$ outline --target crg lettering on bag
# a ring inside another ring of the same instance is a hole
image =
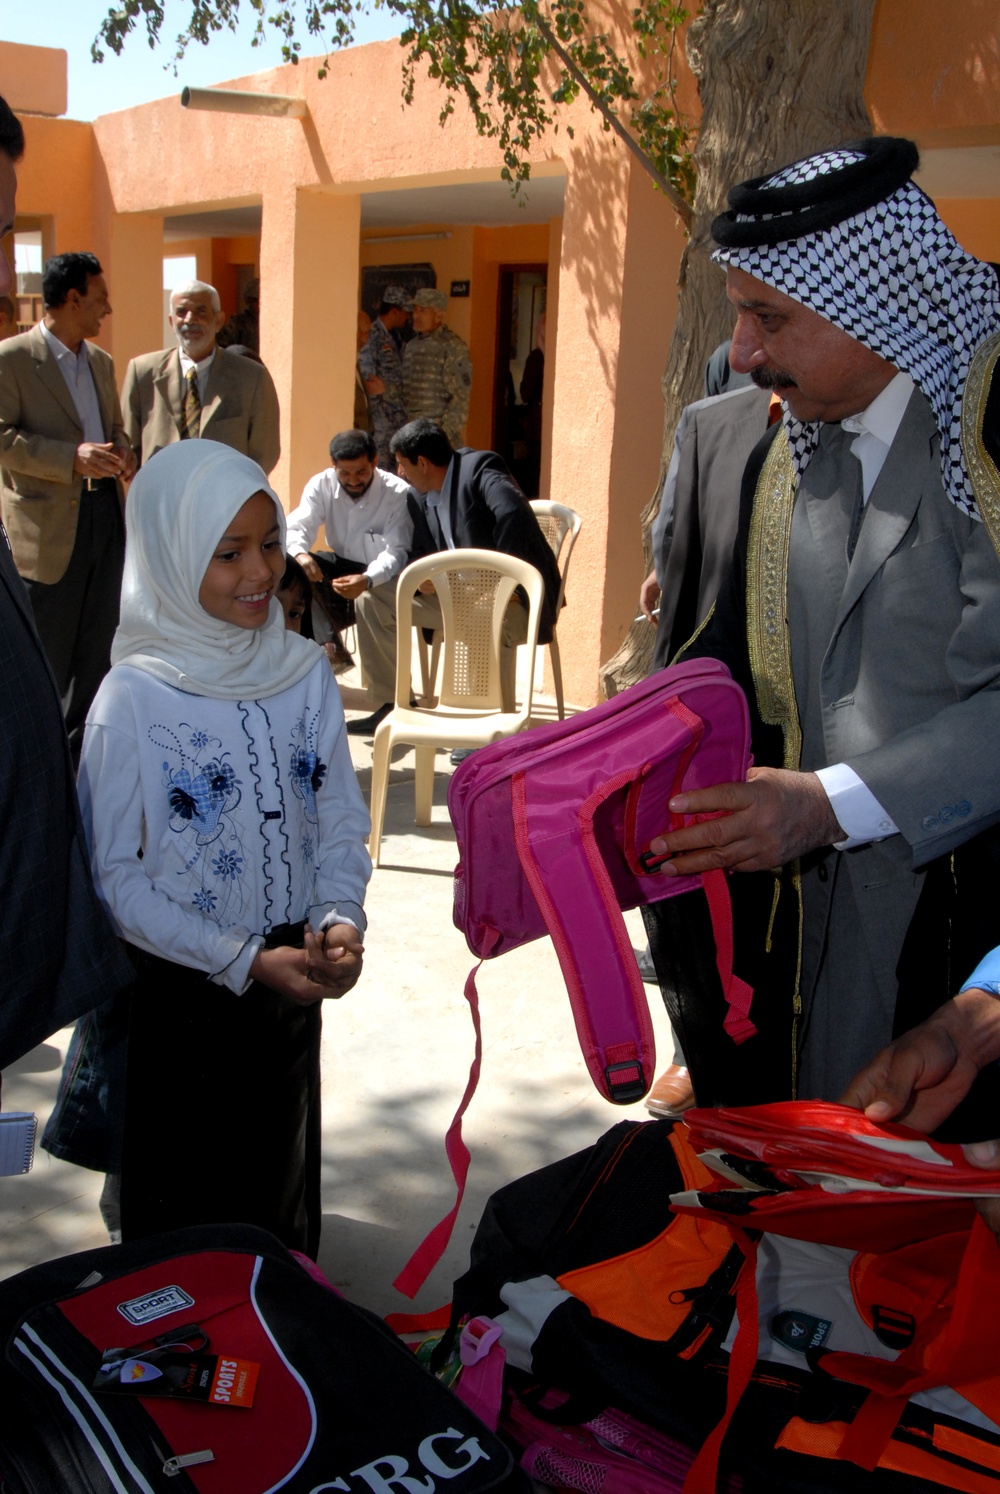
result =
[[[451,1480],[465,1472],[479,1460],[489,1461],[489,1455],[484,1451],[475,1437],[464,1438],[462,1433],[452,1427],[442,1432],[428,1436],[418,1446],[418,1459],[424,1470],[442,1480]],[[410,1474],[410,1465],[405,1457],[389,1453],[351,1472],[349,1480],[360,1480],[374,1494],[433,1494],[437,1487],[435,1477]],[[323,1494],[334,1490],[360,1493],[362,1485],[339,1478],[314,1486],[309,1494]],[[448,1449],[451,1456],[462,1461],[447,1461],[435,1445],[444,1441],[459,1442],[459,1446]]]

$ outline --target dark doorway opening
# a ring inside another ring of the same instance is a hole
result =
[[[538,496],[541,450],[542,403],[547,268],[545,264],[501,265],[499,271],[496,357],[494,384],[493,447],[503,458],[529,498]]]

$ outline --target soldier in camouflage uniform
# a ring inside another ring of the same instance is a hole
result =
[[[461,445],[461,435],[468,413],[471,385],[472,369],[468,346],[456,333],[443,324],[449,297],[442,291],[426,288],[417,291],[413,301],[413,323],[417,336],[406,345],[403,358],[403,388],[407,422],[422,418],[432,420],[442,428],[453,446]]]
[[[367,342],[359,352],[358,367],[368,399],[373,434],[378,454],[378,466],[390,472],[396,472],[396,462],[390,451],[391,438],[407,419],[403,398],[403,371],[402,354],[395,333],[409,321],[411,301],[405,290],[396,284],[385,288],[378,315],[372,323]]]

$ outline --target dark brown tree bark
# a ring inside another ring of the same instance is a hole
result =
[[[642,517],[642,538],[647,571],[652,567],[648,530],[655,513],[679,415],[685,405],[702,396],[705,362],[714,348],[731,335],[733,321],[721,270],[711,262],[710,222],[725,208],[729,187],[814,151],[872,133],[863,90],[875,0],[705,0],[687,33],[687,59],[699,83],[702,115],[696,151],[697,185],[690,238],[680,264],[678,313],[663,381],[665,412],[663,460],[656,490]],[[602,686],[609,696],[648,673],[655,631],[645,620],[633,625],[615,656],[602,668]]]

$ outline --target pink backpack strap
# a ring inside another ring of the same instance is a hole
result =
[[[500,1342],[502,1331],[500,1325],[485,1317],[476,1317],[463,1327],[460,1339],[460,1356],[463,1369],[453,1389],[458,1398],[493,1431],[497,1430],[503,1396],[503,1382],[506,1357]]]
[[[469,974],[464,989],[464,996],[469,1004],[475,1035],[475,1050],[465,1091],[445,1137],[445,1149],[456,1185],[456,1199],[451,1209],[433,1228],[413,1253],[393,1283],[395,1288],[412,1300],[441,1258],[450,1238],[463,1198],[471,1160],[471,1156],[462,1136],[462,1119],[475,1093],[481,1072],[482,1046],[481,1022],[475,977],[482,963],[481,959]],[[499,931],[489,932],[483,952],[484,959],[489,957],[499,937]]]
[[[512,775],[511,784],[515,846],[524,873],[551,935],[566,983],[580,1045],[597,1090],[614,1103],[630,1103],[643,1097],[651,1084],[655,1065],[655,1046],[645,993],[619,903],[594,834],[594,816],[605,800],[642,776],[643,768],[621,772],[599,786],[578,808],[576,834],[571,842],[532,836],[532,819],[523,772]]]
[[[724,1029],[738,1046],[757,1033],[749,1014],[754,989],[733,973],[734,944],[731,900],[725,871],[718,869],[702,874],[702,882],[708,905],[716,949],[716,963],[727,1008]],[[670,796],[683,790],[686,773],[704,733],[704,722],[676,695],[665,702],[666,709],[685,724],[692,733],[691,741],[679,760]],[[687,823],[698,823],[717,815],[697,815],[689,817],[670,814],[669,829],[676,829]],[[645,871],[653,870],[663,861],[648,855],[638,857]]]
[[[723,1025],[726,1032],[738,1046],[754,1035],[757,1030],[749,1015],[754,990],[733,971],[734,946],[731,899],[725,871],[718,869],[703,874],[703,885],[708,904],[716,947],[716,961],[727,1009]]]
[[[427,1334],[438,1331],[445,1331],[450,1327],[452,1312],[450,1303],[426,1312],[409,1313],[393,1312],[385,1315],[384,1321],[397,1335],[418,1334]]]

